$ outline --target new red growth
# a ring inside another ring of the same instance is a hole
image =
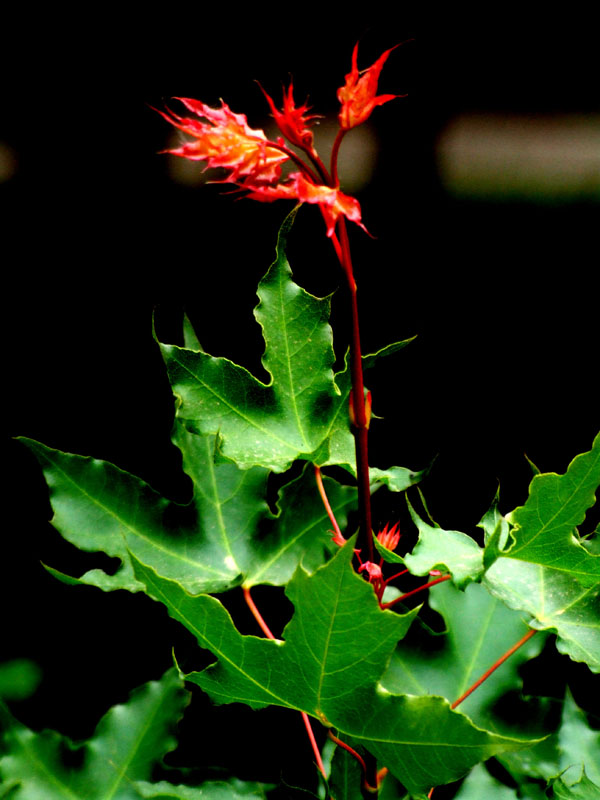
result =
[[[270,96],[262,89],[276,123],[283,136],[274,141],[269,140],[263,130],[250,128],[245,115],[234,113],[222,100],[220,108],[212,108],[197,100],[177,97],[194,116],[184,117],[170,110],[158,112],[171,124],[190,138],[180,145],[165,152],[196,161],[205,161],[207,168],[224,168],[230,172],[219,182],[231,183],[248,192],[247,197],[265,202],[283,199],[318,205],[323,216],[329,237],[334,237],[335,227],[342,216],[363,228],[360,205],[356,199],[341,192],[337,182],[337,146],[331,176],[314,148],[311,126],[318,115],[311,114],[308,103],[296,106],[293,95],[293,84],[291,80],[288,89],[284,89],[282,108],[278,109]],[[352,71],[347,75],[345,85],[337,91],[342,106],[339,116],[340,134],[366,120],[374,107],[396,97],[392,95],[375,96],[379,74],[392,49],[385,52],[361,77],[356,66],[357,45],[353,52]],[[291,161],[300,168],[285,178],[282,174],[282,165]],[[304,160],[286,145],[285,140],[302,151],[308,158]]]
[[[385,94],[376,96],[378,81],[383,66],[390,54],[398,45],[387,50],[377,59],[373,65],[360,73],[357,66],[358,42],[353,49],[351,71],[346,75],[345,84],[337,91],[337,96],[342,106],[338,117],[340,126],[343,130],[349,130],[363,123],[368,119],[375,107],[401,96],[402,95]]]

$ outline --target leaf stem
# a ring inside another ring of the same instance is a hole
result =
[[[333,188],[339,187],[338,166],[338,155],[341,143],[348,130],[340,128],[337,134],[332,148],[331,157],[331,165],[330,169],[331,175],[331,184]]]
[[[377,786],[372,786],[367,779],[367,766],[365,761],[361,755],[349,745],[333,734],[329,729],[328,734],[329,738],[336,744],[347,751],[349,753],[358,761],[363,771],[363,787],[367,792],[375,794],[378,792],[379,786],[379,776],[381,772],[382,780],[387,773],[387,769],[383,768],[377,775]]]
[[[315,166],[324,184],[328,186],[332,186],[332,180],[324,164],[315,149],[311,147],[312,148],[303,148]]]
[[[452,703],[451,708],[454,709],[461,703],[476,689],[500,666],[515,652],[529,640],[537,631],[531,628],[519,641],[508,650],[460,697]]]
[[[302,171],[309,178],[311,182],[317,185],[320,184],[319,177],[306,162],[301,159],[297,154],[284,144],[269,141],[269,148],[273,148],[279,150],[288,156]]]
[[[364,397],[364,386],[356,283],[354,279],[350,247],[345,219],[342,215],[337,222],[340,250],[340,262],[346,276],[351,297],[351,317],[352,327],[350,356],[351,380],[352,384],[351,399],[353,431],[355,442],[359,513],[361,523],[360,527],[359,548],[366,547],[368,561],[374,561],[374,552],[372,536],[371,506],[368,455],[368,432],[369,422]]]
[[[403,575],[408,573],[410,571],[407,569],[405,569],[401,571],[397,573],[396,573],[383,581],[383,587],[387,586],[390,582],[399,577]]]
[[[455,709],[460,704],[473,692],[499,667],[513,654],[531,638],[537,631],[531,628],[521,639],[501,656],[484,674],[455,701],[451,705],[451,709]],[[427,795],[428,798],[433,798],[434,786]]]
[[[452,576],[448,574],[427,583],[387,603],[382,604],[381,609],[386,609],[414,595],[439,583],[449,580]]]
[[[318,488],[324,507],[333,526],[335,535],[333,540],[338,544],[342,545],[345,541],[335,517],[327,496],[323,483],[320,467],[315,464],[315,476]]]
[[[315,758],[319,770],[325,780],[327,780],[327,776],[320,752],[317,744],[309,717],[307,713],[302,711],[301,714],[307,733]]]
[[[272,639],[276,638],[273,634],[260,613],[251,596],[250,587],[244,586],[242,587],[245,601],[259,626],[267,638]]]
[[[242,586],[245,601],[256,621],[267,638],[272,639],[276,638],[268,626],[258,609],[251,595],[250,587]],[[318,767],[325,780],[327,780],[327,776],[320,752],[316,741],[309,717],[305,712],[300,712],[304,723],[315,758]]]

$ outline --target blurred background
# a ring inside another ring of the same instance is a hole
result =
[[[255,128],[270,128],[267,106],[255,80],[279,102],[281,87],[293,76],[297,102],[309,96],[325,153],[338,110],[336,93],[350,67],[352,47],[359,40],[359,68],[369,67],[382,51],[402,41],[383,68],[379,92],[408,95],[376,109],[369,123],[348,135],[342,148],[342,189],[359,197],[370,238],[357,228],[351,231],[366,352],[417,334],[417,340],[367,378],[381,422],[372,427],[372,463],[422,468],[436,459],[424,488],[431,512],[442,526],[472,532],[500,484],[502,511],[524,502],[530,471],[525,454],[543,470],[563,472],[574,455],[589,448],[598,429],[598,213],[600,209],[600,115],[597,36],[591,20],[576,8],[530,6],[527,12],[488,6],[476,16],[456,10],[425,14],[413,7],[381,12],[376,3],[361,12],[271,5],[219,11],[190,3],[154,11],[132,5],[113,13],[98,5],[67,11],[58,5],[5,21],[0,142],[0,192],[3,204],[8,436],[25,435],[55,447],[113,461],[175,499],[185,500],[186,490],[169,437],[174,407],[152,332],[152,315],[163,341],[180,342],[181,313],[187,311],[207,352],[232,358],[260,375],[261,334],[252,316],[256,285],[273,258],[276,232],[291,203],[260,204],[223,196],[223,187],[203,184],[202,168],[160,153],[175,142],[171,128],[152,108],[177,107],[174,96],[194,97],[215,106],[221,98]],[[41,663],[45,675],[37,704],[23,704],[21,718],[77,736],[89,735],[98,716],[137,683],[159,675],[170,663],[173,636],[184,649],[191,644],[144,598],[64,587],[48,576],[39,561],[67,570],[84,564],[45,523],[50,513],[38,467],[17,443],[9,442],[9,521],[5,536],[4,628],[0,657],[28,656]],[[298,217],[290,243],[289,259],[298,282],[314,294],[335,292],[342,282],[317,209],[306,207]],[[332,301],[339,358],[348,344],[343,286]],[[381,524],[404,515],[403,500],[383,498],[375,511]],[[232,752],[249,747],[242,723],[229,722]],[[271,731],[268,745],[284,764],[291,747]],[[296,747],[311,761],[299,726]],[[209,741],[199,747],[210,764]]]

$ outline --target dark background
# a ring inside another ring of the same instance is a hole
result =
[[[460,202],[445,194],[436,171],[435,142],[448,121],[463,112],[547,114],[598,112],[597,45],[591,21],[572,7],[555,15],[487,10],[479,16],[418,14],[412,10],[331,14],[298,6],[293,12],[263,5],[240,12],[184,5],[149,13],[147,9],[66,11],[54,9],[8,22],[3,66],[2,139],[15,156],[15,174],[3,184],[6,385],[8,436],[26,435],[58,448],[109,460],[140,476],[167,495],[183,500],[186,492],[169,439],[173,402],[150,326],[153,313],[162,340],[178,341],[182,310],[189,314],[207,351],[232,358],[260,374],[261,338],[252,316],[256,285],[272,259],[276,232],[290,203],[260,204],[221,196],[220,186],[190,187],[173,182],[165,155],[169,127],[150,106],[161,108],[174,96],[191,96],[216,106],[221,97],[255,127],[267,125],[266,105],[254,79],[278,99],[281,84],[293,73],[298,101],[308,94],[315,111],[336,116],[336,92],[350,66],[351,47],[360,38],[359,66],[366,67],[386,48],[413,38],[392,54],[382,73],[380,91],[409,95],[377,109],[371,119],[379,137],[378,165],[370,185],[359,194],[364,221],[376,240],[351,230],[367,351],[416,334],[418,340],[368,378],[376,413],[387,419],[373,425],[372,463],[422,468],[438,455],[424,489],[434,516],[441,525],[472,532],[501,482],[504,511],[524,501],[530,474],[525,453],[542,469],[563,472],[574,455],[589,448],[598,426],[597,368],[598,204]],[[51,514],[37,466],[20,445],[9,441],[1,659],[24,655],[41,662],[45,677],[36,699],[18,709],[24,721],[79,737],[90,735],[97,717],[139,683],[159,676],[171,662],[171,642],[191,655],[191,641],[143,597],[64,587],[46,574],[39,561],[77,572],[89,567],[93,558],[72,553],[46,522]],[[216,715],[202,698],[196,698],[197,716],[211,732],[187,752],[188,763],[233,765],[246,752],[244,777],[274,779],[273,762],[296,779],[309,773],[310,756],[301,728],[279,711],[268,712],[261,739],[247,710],[220,709]],[[298,282],[317,295],[333,291],[342,283],[316,208],[305,208],[296,222],[288,253]],[[347,343],[342,291],[333,299],[339,355]],[[394,498],[376,506],[377,523],[405,513]],[[274,615],[284,603],[262,599]],[[240,626],[255,633],[241,610]]]

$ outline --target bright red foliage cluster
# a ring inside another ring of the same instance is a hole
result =
[[[191,138],[182,145],[167,152],[195,161],[205,161],[208,168],[224,168],[230,170],[222,182],[235,184],[253,199],[269,202],[279,199],[294,199],[301,203],[318,204],[325,221],[328,236],[334,236],[336,223],[343,216],[362,227],[360,206],[357,200],[341,192],[337,180],[337,153],[341,139],[347,131],[366,121],[375,107],[392,99],[398,95],[376,95],[378,79],[383,65],[394,48],[383,53],[373,65],[360,74],[357,67],[357,45],[352,54],[352,67],[337,95],[341,105],[339,116],[340,130],[336,141],[330,175],[314,148],[311,126],[318,115],[309,114],[310,108],[306,103],[297,107],[293,97],[293,83],[283,93],[282,110],[277,109],[272,99],[262,88],[276,123],[284,138],[279,137],[276,142],[269,141],[263,131],[250,128],[245,115],[233,113],[223,101],[220,108],[212,108],[199,101],[187,98],[178,98],[195,117],[183,117],[169,110],[158,112],[170,123]],[[281,166],[291,160],[300,168],[283,179]],[[304,161],[286,145],[285,140],[308,155],[309,163]]]

